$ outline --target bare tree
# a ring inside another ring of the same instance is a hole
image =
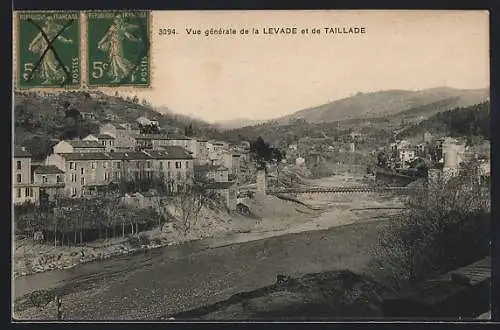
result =
[[[379,275],[397,287],[409,281],[419,281],[474,261],[487,255],[489,250],[490,202],[491,204],[490,187],[479,179],[477,164],[469,163],[463,165],[459,172],[455,174],[442,173],[438,176],[433,176],[410,196],[407,201],[408,210],[398,217],[390,221],[388,226],[380,233],[378,246],[374,250],[373,269],[376,273],[382,270]]]
[[[177,181],[177,187],[182,189],[176,191],[176,193],[171,200],[177,214],[180,218],[181,223],[184,230],[184,234],[187,234],[191,228],[191,226],[196,224],[200,212],[203,207],[214,201],[218,197],[211,186],[213,182],[197,175],[191,180],[186,178],[194,177],[188,173],[183,181]]]

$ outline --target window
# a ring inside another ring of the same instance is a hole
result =
[[[17,170],[21,170],[21,161],[17,161]]]
[[[71,182],[76,182],[76,174],[72,173],[71,176]]]
[[[162,169],[163,169],[163,163],[161,160],[159,163],[159,168]]]
[[[29,196],[32,197],[33,197],[33,188],[29,188]]]
[[[95,169],[96,167],[96,162],[91,162],[91,169]]]
[[[84,173],[84,168],[81,168],[81,175],[85,174]]]
[[[60,175],[57,175],[56,178],[56,182],[58,183],[62,182]]]
[[[185,167],[186,169],[189,168],[189,162],[186,161],[185,163]]]
[[[167,168],[170,169],[170,161],[168,161],[167,164]]]
[[[81,179],[81,185],[85,185],[85,179],[83,176]]]
[[[30,196],[29,192],[29,188],[25,188],[25,196],[28,197]]]
[[[175,167],[176,169],[180,169],[181,167],[181,162],[175,162]]]
[[[177,179],[180,180],[181,180],[181,172],[177,172]]]
[[[167,178],[170,179],[171,179],[171,173],[169,170],[167,173]]]
[[[74,162],[70,162],[69,165],[70,169],[75,169],[75,163]]]
[[[146,162],[146,167],[149,168],[151,167],[151,162],[149,161]]]
[[[22,179],[21,174],[18,174],[16,175],[17,183],[21,183]]]
[[[72,190],[72,195],[75,196],[77,192],[77,191],[76,187],[73,187]]]
[[[21,190],[19,187],[17,190],[17,198],[20,198],[21,196]]]
[[[47,181],[47,176],[43,175],[42,178],[42,183],[47,183],[48,179]]]
[[[119,162],[116,163],[116,168],[119,169],[121,168],[121,163]]]

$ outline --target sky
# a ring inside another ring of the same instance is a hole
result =
[[[178,113],[189,115],[211,122],[223,121],[237,118],[260,119],[276,118],[303,109],[329,102],[361,92],[371,92],[390,89],[417,90],[442,86],[468,89],[489,87],[489,17],[487,11],[284,11],[198,12],[154,11],[152,15],[152,88],[131,93],[148,100],[155,106],[165,106]],[[365,34],[325,34],[325,27],[364,27]],[[263,35],[263,28],[297,27],[297,35]],[[203,31],[212,28],[235,28],[238,35],[204,36]],[[175,28],[177,34],[173,36],[159,35],[159,28]],[[260,34],[239,35],[241,28],[259,28]],[[302,28],[320,28],[321,34],[299,34]],[[199,29],[203,35],[186,35],[186,28]]]

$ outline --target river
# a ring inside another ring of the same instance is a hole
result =
[[[58,288],[63,298],[64,320],[148,320],[163,319],[173,314],[223,300],[236,293],[255,289],[274,282],[278,274],[295,274],[337,269],[348,269],[358,273],[363,270],[370,258],[370,250],[377,242],[377,228],[385,225],[385,221],[374,220],[328,229],[264,238],[259,233],[234,234],[223,237],[190,242],[176,246],[171,246],[137,254],[83,264],[67,270],[48,272],[20,278],[14,280],[14,294],[16,298],[35,290]],[[53,319],[56,315],[52,307],[39,311],[32,308],[16,314],[17,319]]]

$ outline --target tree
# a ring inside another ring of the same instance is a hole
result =
[[[185,181],[179,185],[185,187],[180,191],[178,190],[171,200],[176,212],[179,217],[185,234],[187,234],[191,228],[192,225],[196,224],[200,212],[203,206],[208,206],[217,201],[218,195],[212,187],[213,181],[207,179],[203,176],[198,175],[194,177],[192,182],[187,182]]]
[[[430,179],[427,183],[423,183],[409,195],[406,201],[407,211],[391,220],[388,225],[380,233],[378,243],[374,250],[375,256],[372,260],[374,275],[383,278],[384,283],[392,284],[396,289],[409,282],[419,282],[486,257],[490,252],[489,244],[490,240],[491,206],[490,187],[478,180],[477,171],[477,164],[467,163],[462,166],[459,175],[450,176],[444,175]]]
[[[191,137],[195,135],[195,131],[191,122],[188,126],[184,126],[184,135],[190,137]]]
[[[388,158],[387,157],[386,153],[384,151],[380,151],[377,155],[377,165],[381,167],[387,167]]]
[[[256,162],[260,168],[264,168],[267,162],[271,161],[273,158],[273,151],[271,147],[264,141],[262,137],[259,136],[256,140],[250,142],[250,151],[252,154]]]
[[[151,124],[143,125],[139,124],[140,133],[143,134],[159,134],[160,132],[159,128],[155,124]]]

